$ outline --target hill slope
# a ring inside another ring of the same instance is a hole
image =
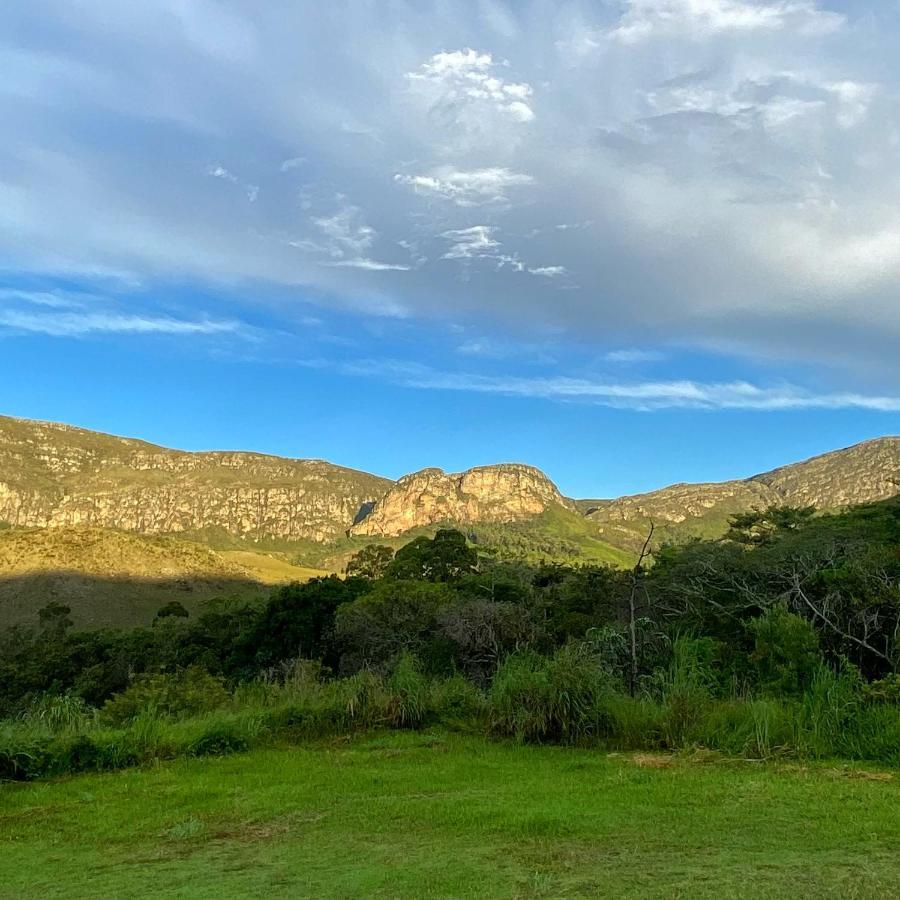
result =
[[[148,534],[222,529],[231,535],[256,541],[264,539],[308,539],[321,541],[343,534],[366,507],[392,486],[389,480],[316,460],[297,460],[244,452],[184,452],[64,425],[0,417],[0,522],[27,527],[94,525]]]
[[[158,610],[170,600],[178,600],[189,612],[196,612],[205,601],[215,598],[252,598],[267,595],[270,585],[313,577],[324,572],[290,565],[282,560],[254,552],[219,553],[198,544],[170,536],[145,536],[96,527],[73,526],[41,529],[7,529],[0,531],[0,626],[16,623],[37,625],[37,611],[52,600],[67,604],[77,625],[85,627],[149,625]]]
[[[810,506],[825,510],[889,498],[900,491],[900,437],[885,437],[822,455],[742,480],[704,484],[678,484],[648,493],[623,497],[610,501],[581,501],[587,508],[586,516],[597,524],[600,536],[615,545],[634,549],[643,541],[651,520],[656,524],[658,537],[678,540],[695,536],[715,537],[725,533],[729,517],[738,512],[775,505]]]

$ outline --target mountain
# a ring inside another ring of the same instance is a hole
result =
[[[447,474],[438,468],[428,468],[403,477],[392,486],[363,519],[352,526],[349,532],[353,535],[381,535],[396,536],[415,528],[443,522],[449,522],[465,525],[480,523],[509,523],[536,517],[555,505],[575,511],[575,504],[563,497],[550,479],[537,468],[520,464],[501,464],[474,468],[461,473]]]
[[[0,417],[0,523],[19,535],[19,553],[30,542],[38,546],[40,529],[83,528],[118,532],[110,547],[127,535],[180,537],[182,546],[175,555],[183,566],[189,546],[217,554],[203,563],[215,577],[231,578],[227,566],[237,566],[254,584],[299,578],[296,563],[339,571],[352,553],[374,540],[397,546],[446,524],[463,527],[474,543],[501,557],[629,564],[653,520],[659,541],[723,535],[732,514],[773,504],[812,505],[824,510],[885,498],[900,491],[900,438],[887,436],[746,479],[713,484],[676,485],[649,493],[610,500],[570,500],[538,469],[522,464],[489,465],[449,474],[431,467],[394,481],[317,460],[289,459],[249,452],[187,452],[58,424]],[[31,555],[49,567],[78,572],[84,548],[76,541],[54,556],[46,546]],[[137,577],[135,566],[115,566],[116,552],[111,552],[104,564],[114,577]],[[163,564],[150,555],[136,568],[151,574]],[[0,555],[0,578],[18,575]],[[189,565],[183,578],[195,579]]]
[[[269,539],[326,541],[344,534],[357,517],[392,485],[392,481],[318,460],[296,460],[245,452],[184,452],[59,424],[0,417],[0,522],[22,527],[101,526],[146,534],[221,531],[234,537],[254,541]]]
[[[634,549],[644,542],[651,520],[660,539],[681,540],[692,537],[718,537],[726,531],[730,517],[736,513],[772,505],[813,506],[820,510],[832,510],[851,505],[886,499],[900,492],[900,437],[887,437],[865,442],[741,480],[703,484],[678,484],[655,491],[606,501],[580,501],[580,506],[588,519],[597,524],[599,536],[617,546]]]

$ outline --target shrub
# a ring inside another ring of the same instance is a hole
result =
[[[490,694],[490,727],[496,732],[515,736],[519,741],[540,740],[546,737],[550,725],[548,708],[549,686],[545,660],[534,652],[520,652],[509,656],[500,666],[492,682]]]
[[[447,678],[433,680],[429,686],[429,706],[441,722],[455,726],[478,723],[482,718],[486,709],[486,697],[470,680],[458,673]]]
[[[212,722],[193,740],[187,745],[187,753],[191,756],[199,756],[222,755],[247,750],[250,745],[247,735],[243,733],[237,723],[222,720]]]
[[[811,683],[822,662],[818,635],[814,627],[805,619],[787,611],[782,605],[776,605],[767,610],[763,615],[751,621],[748,627],[755,640],[755,648],[750,658],[755,667],[760,688],[773,696],[799,696]]]
[[[799,707],[796,724],[797,730],[797,746],[806,755],[817,757],[828,757],[836,754],[844,732],[856,715],[862,703],[862,681],[857,670],[846,664],[841,672],[836,673],[823,663],[818,669],[808,690],[804,693]]]
[[[38,723],[46,727],[52,732],[61,732],[76,731],[90,726],[96,720],[96,710],[81,697],[71,693],[59,695],[42,695],[33,700],[21,717],[26,721]]]
[[[697,739],[696,731],[709,707],[717,681],[717,676],[713,666],[715,642],[707,638],[698,639],[682,636],[673,641],[672,658],[668,669],[658,671],[647,683],[648,690],[662,702],[662,712],[659,724],[662,744],[669,749],[678,749],[689,745]]]
[[[148,709],[173,717],[183,717],[217,709],[230,701],[230,695],[224,686],[222,679],[215,677],[199,666],[192,666],[172,674],[141,674],[126,690],[107,701],[101,712],[102,721],[111,724],[122,724],[135,719]]]
[[[875,681],[871,682],[864,686],[863,693],[866,700],[873,703],[883,703],[900,705],[900,674],[895,673]]]

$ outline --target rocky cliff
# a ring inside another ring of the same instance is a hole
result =
[[[453,474],[429,468],[393,481],[316,460],[297,460],[244,452],[184,452],[68,426],[0,417],[0,523],[23,527],[95,526],[147,534],[222,532],[251,541],[270,539],[328,541],[350,534],[356,536],[397,536],[415,528],[443,523],[503,525],[536,521],[546,511],[561,510],[595,538],[629,551],[640,545],[652,518],[662,539],[722,535],[732,514],[773,504],[813,505],[822,510],[886,498],[900,491],[900,437],[870,441],[747,479],[714,484],[676,485],[654,492],[606,501],[569,501],[537,468],[516,464],[484,466]]]
[[[554,484],[537,468],[518,464],[502,464],[474,468],[461,473],[448,474],[437,468],[428,468],[401,478],[375,505],[369,514],[351,529],[351,534],[396,536],[413,528],[445,522],[462,524],[515,522],[539,515],[555,504],[574,510],[574,504],[562,496]]]
[[[600,534],[610,542],[632,547],[640,543],[652,519],[663,537],[675,538],[720,536],[726,529],[729,517],[738,512],[775,505],[812,506],[823,510],[885,499],[900,492],[900,437],[887,437],[862,443],[742,480],[704,484],[678,484],[648,493],[622,497],[589,510],[586,515],[599,526]]]
[[[392,481],[317,460],[296,460],[243,452],[185,452],[63,425],[0,417],[0,521],[16,526],[45,527],[80,525],[102,526],[148,534],[220,529],[233,535],[254,540],[266,538],[326,540],[343,535],[359,515],[391,486]]]

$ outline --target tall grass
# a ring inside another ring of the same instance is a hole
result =
[[[139,687],[144,706],[127,697],[114,705],[115,715],[91,709],[75,696],[39,698],[19,719],[0,721],[0,779],[25,779],[71,772],[113,769],[183,756],[219,755],[262,745],[325,738],[365,729],[425,727],[436,724],[512,737],[521,742],[558,742],[611,749],[648,749],[681,750],[702,747],[753,759],[784,755],[812,758],[869,759],[900,766],[900,705],[891,693],[867,691],[852,668],[837,672],[822,666],[805,693],[796,698],[716,696],[715,675],[700,648],[688,638],[674,642],[671,665],[647,680],[637,697],[624,694],[589,645],[570,644],[546,658],[530,652],[513,653],[500,667],[487,695],[460,675],[438,679],[427,677],[413,657],[402,657],[387,676],[364,669],[351,677],[324,681],[319,667],[302,661],[225,692],[221,683],[209,684],[198,675],[157,676]]]

